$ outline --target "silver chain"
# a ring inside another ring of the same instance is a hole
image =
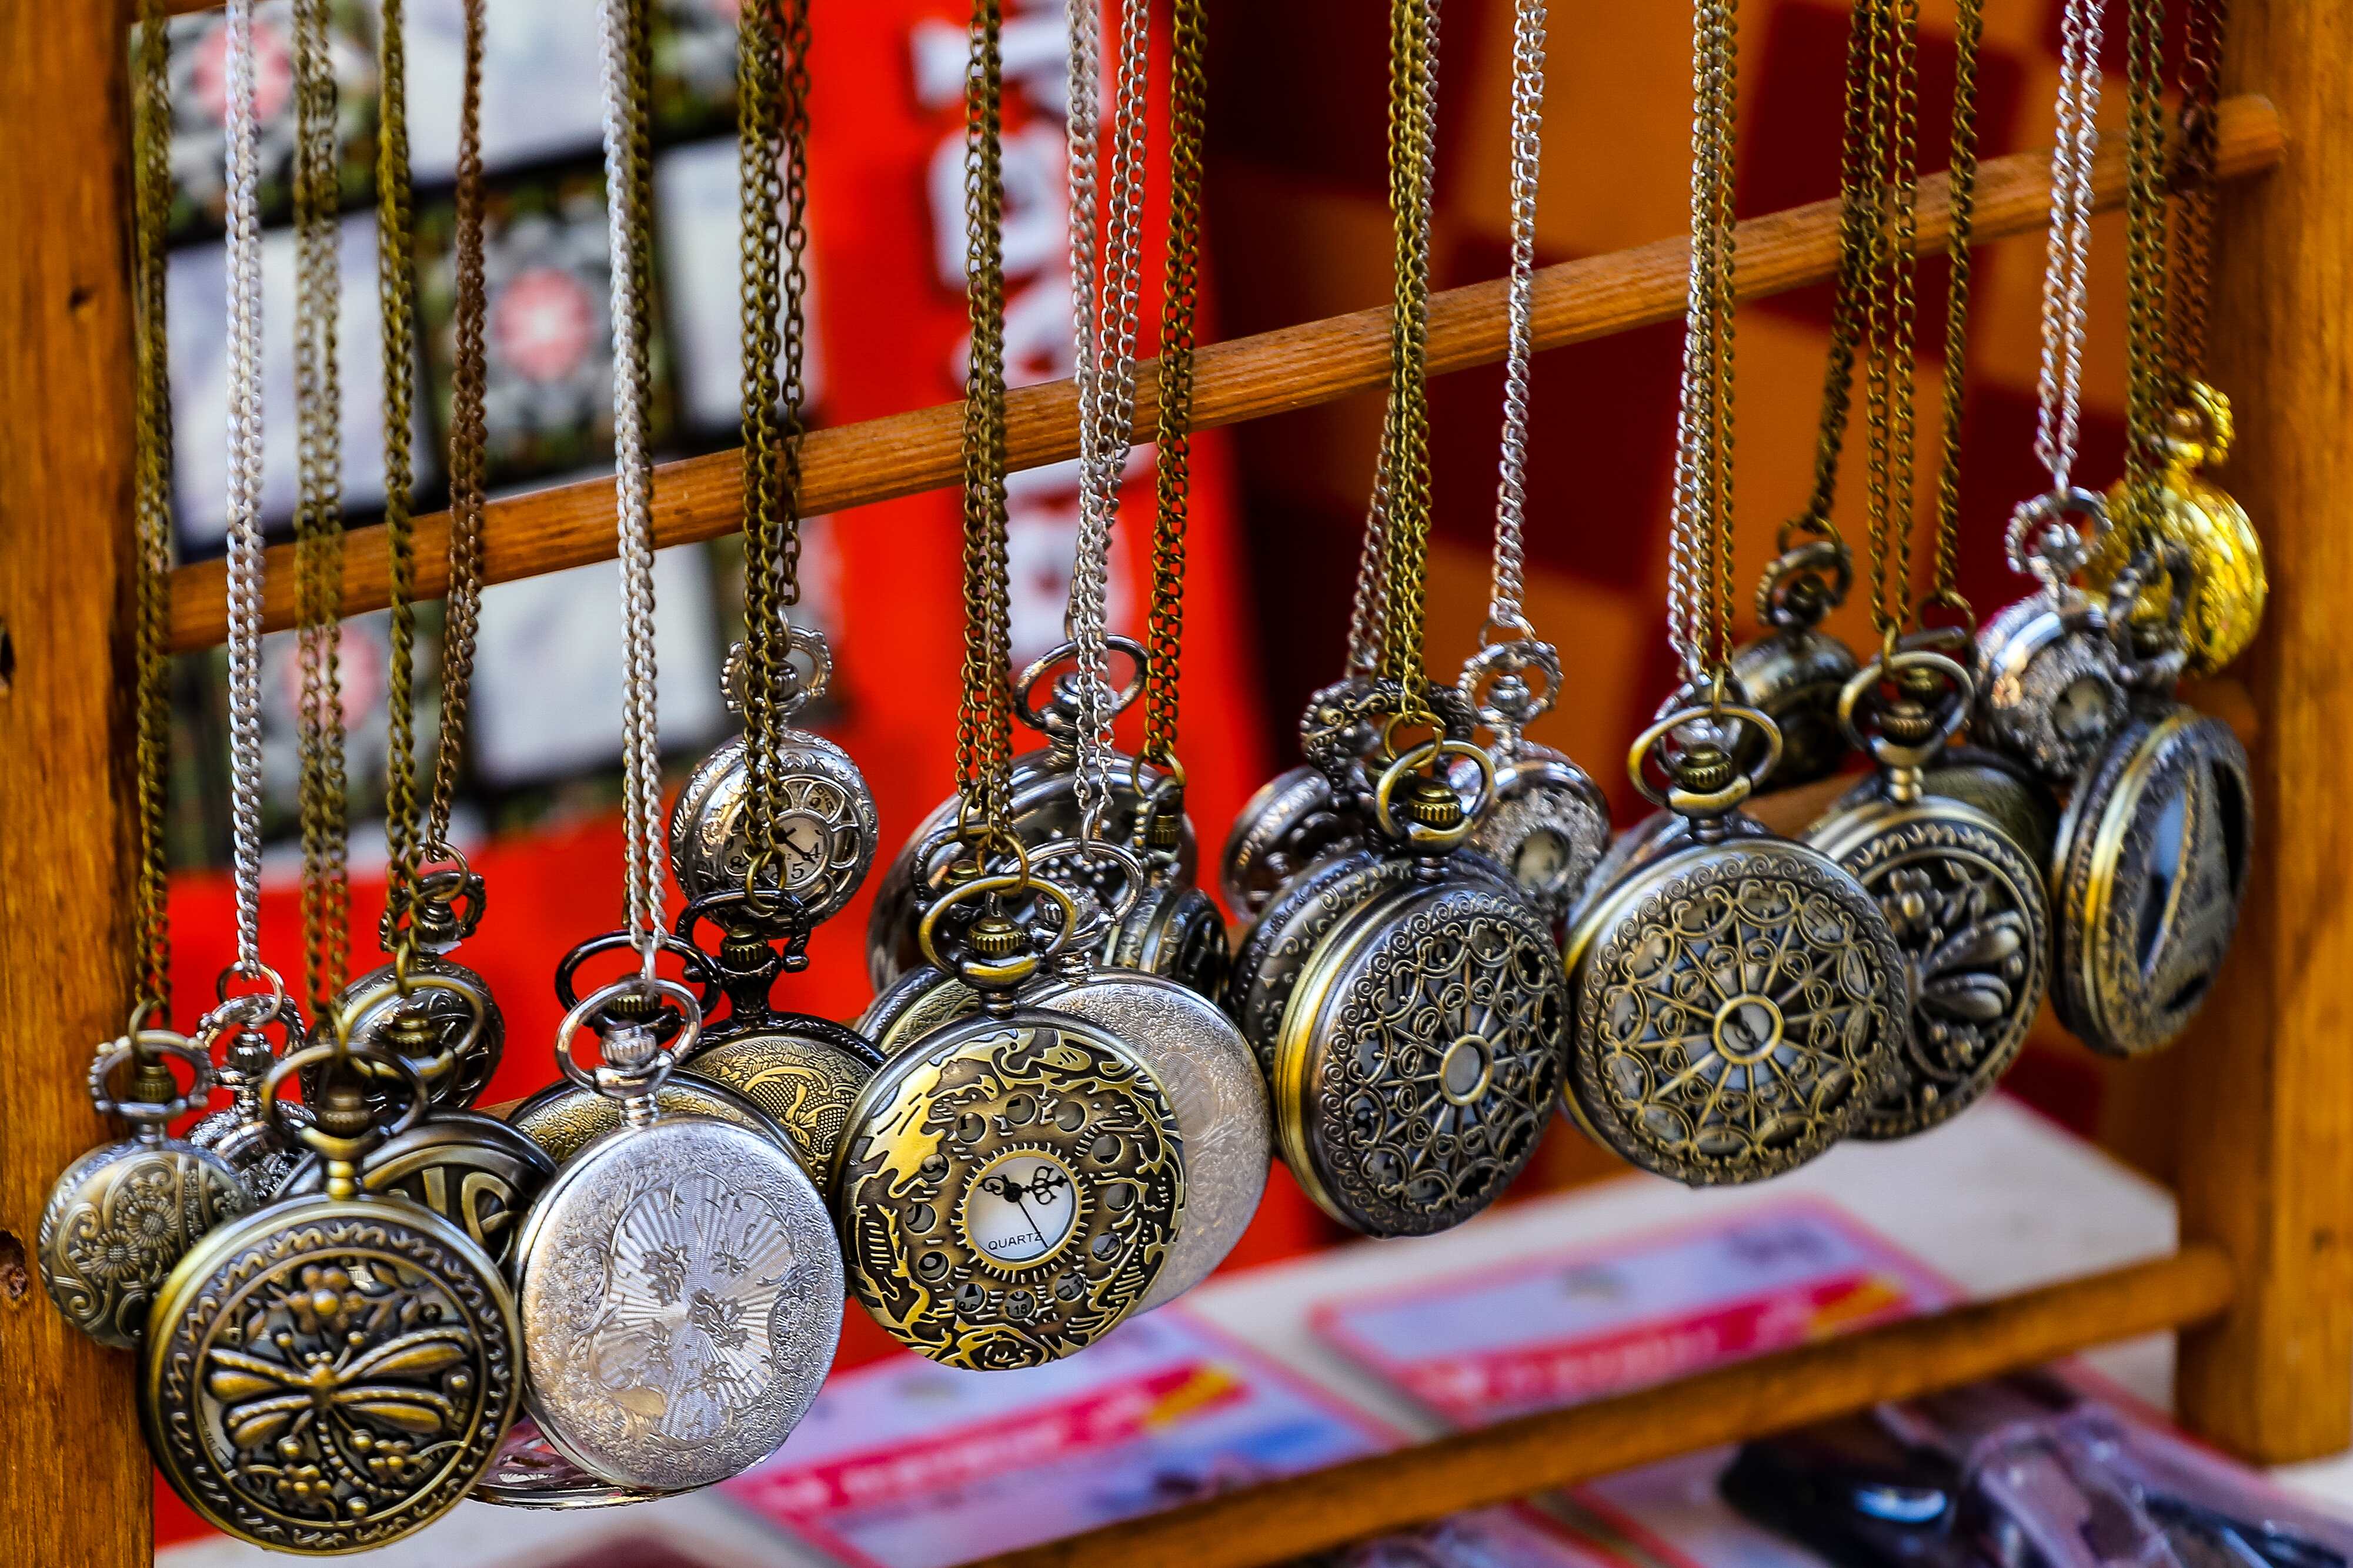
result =
[[[2099,58],[2104,0],[2067,0],[2062,17],[2062,62],[2055,111],[2057,132],[2052,152],[2051,208],[2042,300],[2042,347],[2035,453],[2051,475],[2054,493],[2070,489],[2080,424],[2080,394],[2085,321],[2097,111],[2101,83]]]
[[[638,252],[644,222],[637,208],[636,148],[648,84],[637,79],[638,63],[633,43],[636,9],[646,0],[605,0],[600,9],[604,147],[611,259],[610,308],[613,338],[617,512],[624,628],[624,797],[626,917],[649,974],[660,945],[665,840],[659,826],[659,753],[656,704],[655,597],[646,398],[637,289],[642,258]]]
[[[1507,296],[1507,345],[1493,575],[1487,626],[1482,634],[1526,639],[1535,636],[1524,615],[1525,473],[1530,408],[1534,280],[1546,47],[1547,0],[1519,0],[1515,7],[1511,124],[1512,153],[1510,178],[1512,253]]]
[[[232,785],[231,824],[237,932],[236,973],[250,977],[266,976],[259,948],[261,730],[259,694],[264,560],[260,512],[263,453],[262,337],[253,0],[229,0],[227,12],[226,229],[228,387],[227,476],[227,637]]]
[[[1095,207],[1101,142],[1102,28],[1094,0],[1070,0],[1070,190],[1072,307],[1078,371],[1081,494],[1080,522],[1065,621],[1076,651],[1079,744],[1075,780],[1085,835],[1093,837],[1107,800],[1114,707],[1107,649],[1111,548],[1120,488],[1132,442],[1135,395],[1147,78],[1151,26],[1149,0],[1135,0],[1120,9],[1112,96],[1110,233],[1098,272]]]
[[[1351,608],[1345,673],[1356,679],[1369,678],[1378,666],[1387,626],[1387,584],[1383,571],[1391,492],[1390,458],[1397,412],[1392,400],[1385,401],[1383,436],[1378,447]],[[1423,270],[1427,274],[1433,216],[1436,137],[1424,138],[1418,174],[1416,240]],[[1433,3],[1428,11],[1421,55],[1425,69],[1418,87],[1424,103],[1435,103],[1439,79],[1440,4]]]
[[[1726,412],[1716,408],[1716,383],[1711,369],[1718,361],[1715,280],[1723,263],[1719,217],[1722,184],[1729,175],[1731,147],[1725,107],[1729,85],[1722,75],[1718,39],[1727,22],[1718,0],[1700,0],[1694,8],[1693,40],[1693,162],[1690,192],[1690,261],[1684,339],[1678,400],[1667,593],[1670,644],[1688,680],[1696,684],[1708,676],[1702,629],[1710,606],[1697,560],[1708,552],[1716,433]]]

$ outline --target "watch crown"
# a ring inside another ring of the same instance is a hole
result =
[[[1442,779],[1425,773],[1415,775],[1407,804],[1406,815],[1409,820],[1422,826],[1443,831],[1460,826],[1465,817],[1461,800]]]
[[[974,922],[966,933],[966,942],[976,956],[985,962],[999,963],[1017,955],[1028,943],[1027,934],[1021,928],[1001,914],[992,912],[984,915]]]
[[[1676,784],[1682,790],[1699,795],[1712,794],[1729,786],[1736,772],[1736,763],[1730,752],[1713,740],[1695,743],[1674,760],[1673,772]]]

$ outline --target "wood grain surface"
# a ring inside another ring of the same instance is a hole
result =
[[[1221,426],[1335,400],[1380,385],[1388,377],[1388,311],[1372,309],[1202,347],[1198,363],[1194,427]],[[810,433],[803,447],[804,508],[810,513],[838,512],[959,482],[962,405],[950,403]],[[1688,247],[1680,238],[1558,264],[1535,275],[1535,342],[1549,349],[1675,318],[1683,310]],[[598,479],[494,501],[488,510],[483,566],[491,582],[542,574],[614,556],[612,481]],[[1827,201],[1766,216],[1739,225],[1737,292],[1750,300],[1825,280],[1835,271],[1838,204]],[[655,472],[653,531],[658,547],[715,538],[740,526],[740,453],[730,451],[665,464]],[[1500,360],[1505,349],[1504,282],[1495,280],[1438,293],[1430,305],[1430,370],[1440,374]],[[1074,385],[1062,379],[1015,390],[1008,399],[1008,460],[1016,470],[1060,462],[1077,455]],[[1978,199],[1978,231],[1984,239],[2040,228],[2048,210],[2048,153],[1993,159],[1982,165]],[[189,651],[225,637],[224,563],[215,560],[176,573],[172,604],[173,647]],[[2263,100],[2244,97],[2223,105],[2219,165],[2228,177],[2268,168],[2280,155],[2279,126]],[[344,613],[355,616],[385,605],[388,588],[383,530],[370,527],[351,532],[344,551]],[[446,589],[447,518],[438,513],[417,521],[418,596],[436,597]],[[264,624],[272,630],[291,625],[295,583],[290,546],[269,552]],[[1922,249],[1941,251],[1950,234],[1947,183],[1941,174],[1922,181],[1918,226]],[[2125,178],[2120,143],[2102,147],[2095,183],[2103,208],[2121,202]],[[1157,416],[1156,363],[1140,365],[1134,430],[1149,440]]]
[[[2221,1249],[2206,1245],[2163,1259],[1810,1344],[1634,1393],[1525,1417],[1217,1497],[1066,1540],[987,1559],[969,1568],[1251,1568],[1746,1437],[1788,1429],[1890,1399],[1901,1399],[2034,1364],[2093,1345],[2194,1322],[2221,1311],[2232,1295],[2232,1268]]]
[[[130,637],[132,544],[132,335],[128,289],[128,9],[113,0],[0,5],[0,427],[7,433],[0,476],[0,989],[11,1066],[5,1112],[0,1115],[0,1562],[90,1568],[147,1563],[152,1555],[151,1473],[132,1405],[132,1357],[100,1348],[65,1323],[39,1285],[32,1254],[48,1189],[62,1167],[115,1132],[95,1116],[82,1081],[93,1044],[122,1031],[132,998],[130,918],[133,850]]]
[[[2337,1452],[2353,1437],[2353,816],[2347,814],[2347,739],[2353,731],[2353,645],[2345,625],[2353,593],[2353,123],[2343,103],[2353,45],[2344,12],[2292,0],[2244,0],[2233,8],[2228,59],[2239,80],[2261,82],[2278,106],[2287,153],[2271,175],[2224,195],[2210,378],[2235,402],[2237,442],[2219,481],[2243,500],[2263,538],[2272,589],[2264,631],[2238,669],[2253,699],[2256,834],[2251,885],[2233,952],[2197,1030],[2164,1063],[2179,1131],[2175,1162],[2184,1236],[2221,1243],[2237,1262],[2243,1289],[2228,1317],[2182,1342],[2178,1401],[2194,1430],[2252,1459],[2279,1463]]]

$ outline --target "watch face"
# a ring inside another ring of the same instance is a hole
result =
[[[1070,1171],[1056,1159],[1036,1152],[1005,1154],[986,1168],[966,1194],[963,1224],[974,1245],[996,1262],[1018,1267],[1040,1262],[1056,1253],[1073,1233],[1078,1216],[1077,1193]]]
[[[783,879],[787,890],[798,891],[821,877],[828,865],[831,836],[825,822],[807,813],[792,813],[779,820],[779,837],[784,849]]]
[[[1556,829],[1546,828],[1534,833],[1520,845],[1514,856],[1512,868],[1515,879],[1525,887],[1540,891],[1550,891],[1568,864],[1569,851],[1567,842]]]

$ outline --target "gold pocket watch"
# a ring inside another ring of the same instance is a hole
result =
[[[815,732],[786,728],[782,734],[775,809],[784,854],[780,866],[765,868],[813,926],[836,913],[854,896],[871,865],[879,837],[877,807],[862,773],[843,748]],[[738,735],[698,763],[680,790],[668,824],[669,859],[680,886],[690,900],[744,887],[753,868],[744,740]],[[790,632],[790,650],[808,659],[812,673],[804,679],[790,659],[781,664],[789,689],[776,695],[777,722],[786,725],[801,708],[828,690],[834,671],[830,650],[821,632],[796,626]],[[753,678],[744,643],[731,648],[723,679],[730,712],[743,712],[741,682]]]
[[[257,1198],[243,1173],[221,1154],[168,1136],[169,1121],[205,1102],[214,1081],[209,1057],[174,1031],[142,1028],[136,1014],[127,1033],[97,1052],[88,1073],[90,1096],[100,1112],[124,1121],[132,1136],[84,1155],[58,1177],[39,1223],[36,1250],[44,1286],[67,1321],[105,1346],[125,1349],[141,1342],[158,1288],[185,1254],[216,1226],[253,1208]],[[114,1073],[133,1068],[129,1091],[118,1098],[110,1086]],[[191,1071],[189,1086],[181,1091],[165,1060],[178,1060]]]
[[[434,1108],[414,1124],[379,1142],[357,1162],[356,1181],[368,1195],[396,1195],[425,1207],[464,1231],[493,1261],[504,1266],[516,1225],[556,1169],[554,1160],[525,1134],[499,1119],[467,1110]],[[402,1028],[385,1032],[376,1048],[408,1064],[431,1094],[435,1081],[417,1065],[427,1055],[417,1037],[436,1028],[423,1009],[411,1009]],[[351,1033],[400,998],[400,982],[387,975],[370,989],[351,993],[346,1006]],[[315,1152],[297,1164],[273,1191],[276,1196],[307,1195],[325,1191],[329,1163]],[[443,989],[463,1007],[480,1007],[480,994],[461,980],[430,973],[407,978],[411,996]],[[447,1058],[464,1060],[468,1051],[463,1039],[445,1049]],[[470,1032],[483,1029],[488,1020],[479,1012],[470,1014]],[[324,1088],[320,1073],[333,1069],[324,1063],[305,1083]]]
[[[2004,608],[1978,631],[1977,662],[1982,679],[1975,730],[1981,742],[2010,755],[2053,784],[2073,779],[2092,760],[2123,715],[2126,694],[2105,616],[2072,581],[2090,553],[2111,531],[2105,503],[2091,491],[2073,489],[2035,498],[2019,507],[2009,526],[2008,552],[2013,566],[2040,579],[2040,591]],[[2092,539],[2080,534],[2072,519],[2082,519]]]
[[[1779,759],[1778,730],[1761,710],[1727,706],[1715,715],[1702,706],[1670,713],[1637,739],[1629,763],[1639,789],[1675,816],[1643,832],[1614,883],[1597,889],[1570,929],[1566,954],[1575,1008],[1566,1106],[1588,1132],[1639,1167],[1694,1185],[1760,1181],[1809,1161],[1861,1124],[1908,1041],[1908,972],[1894,933],[1873,895],[1821,850],[1767,833],[1738,809]],[[1731,722],[1755,728],[1763,751],[1745,775],[1721,732]],[[1649,776],[1655,759],[1669,777],[1663,789]]]
[[[2234,420],[2228,397],[2202,382],[2190,381],[2184,404],[2172,410],[2158,443],[2163,460],[2145,508],[2134,507],[2123,480],[2110,490],[2106,504],[2124,525],[2113,530],[2084,568],[2085,582],[2096,590],[2106,590],[2128,566],[2136,550],[2177,546],[2188,553],[2191,584],[2182,630],[2188,670],[2204,675],[2218,671],[2238,658],[2259,630],[2269,588],[2261,543],[2249,515],[2237,500],[2205,476],[2224,464],[2234,437]],[[2161,604],[2140,605],[2144,617],[2163,614]]]
[[[715,1484],[774,1453],[798,1422],[832,1363],[843,1290],[840,1251],[818,1189],[791,1151],[730,1121],[661,1114],[656,1091],[700,1035],[700,1008],[688,987],[639,973],[584,996],[565,1016],[554,1043],[559,1068],[575,1087],[618,1103],[621,1125],[575,1151],[540,1195],[522,1225],[512,1250],[515,1304],[527,1335],[527,1405],[541,1436],[575,1467],[610,1486],[659,1493]],[[593,1019],[602,1031],[600,1065],[592,1072],[573,1059],[572,1040]],[[674,1036],[641,1005],[613,1016],[613,1004],[646,1001],[680,1025]]]
[[[955,974],[983,997],[979,1013],[921,1037],[889,1059],[860,1093],[840,1148],[834,1185],[851,1285],[876,1321],[902,1343],[933,1360],[974,1371],[1041,1365],[1084,1349],[1135,1310],[1163,1274],[1177,1235],[1186,1195],[1185,1150],[1171,1095],[1127,1041],[1091,1020],[1038,1005],[1028,984],[1073,935],[1080,911],[1066,891],[1015,875],[969,879],[925,914],[923,943],[936,943],[943,917],[966,900],[989,900],[965,934]],[[1040,895],[1061,910],[1055,934],[1042,951],[997,901],[1008,894]]]
[[[739,888],[697,900],[680,915],[674,934],[691,944],[705,921],[719,934],[708,963],[729,1001],[725,1017],[705,1027],[692,1055],[681,1057],[679,1070],[737,1091],[758,1105],[785,1129],[813,1178],[825,1182],[852,1100],[882,1058],[873,1044],[855,1030],[828,1019],[776,1009],[770,997],[780,976],[805,969],[810,923],[789,895]]]
[[[1046,653],[1021,672],[1015,684],[1015,711],[1025,724],[1047,737],[1048,746],[1011,759],[1008,796],[1009,830],[1025,852],[1081,837],[1085,829],[1077,785],[1078,698],[1068,672],[1057,678],[1044,701],[1034,697],[1040,683],[1076,654],[1068,642]],[[870,979],[878,993],[924,961],[916,931],[927,910],[953,887],[952,869],[965,856],[961,797],[950,796],[922,819],[885,871],[870,911],[867,951]],[[1108,759],[1109,803],[1096,826],[1097,837],[1122,844],[1134,840],[1167,772],[1143,759],[1114,752]],[[1147,660],[1144,647],[1133,638],[1113,635],[1105,647],[1133,661],[1134,674],[1113,699],[1113,712],[1124,711],[1143,694]],[[1189,885],[1196,874],[1198,849],[1193,824],[1180,813],[1170,862],[1175,878]],[[991,862],[990,870],[1000,873],[1013,868]]]
[[[1493,767],[1493,798],[1476,821],[1468,843],[1505,871],[1535,907],[1556,921],[1566,911],[1608,848],[1610,836],[1608,802],[1585,771],[1565,753],[1526,740],[1524,730],[1551,708],[1562,683],[1557,649],[1531,637],[1485,645],[1464,665],[1459,690],[1496,738],[1490,751]]]
[[[1027,1003],[1097,1024],[1127,1044],[1165,1089],[1176,1114],[1184,1154],[1184,1215],[1157,1280],[1135,1309],[1145,1312],[1180,1296],[1208,1277],[1237,1243],[1260,1204],[1271,1155],[1271,1127],[1264,1077],[1250,1048],[1218,1005],[1179,980],[1120,965],[1098,963],[1092,955],[1100,946],[1083,926],[1062,949],[1050,977],[1041,975],[1023,994]],[[982,994],[954,973],[930,963],[902,978],[861,1020],[887,1052],[910,1048],[924,1036],[982,1010]],[[1032,941],[1051,942],[1052,931],[1032,932]]]
[[[1910,1035],[1853,1134],[1867,1139],[1905,1137],[1941,1123],[1990,1091],[2021,1048],[2049,987],[2051,925],[2042,860],[1983,810],[1934,790],[1932,769],[1970,711],[1973,683],[1965,666],[1940,654],[1910,649],[1866,668],[1849,684],[1841,707],[1855,742],[1881,764],[1875,777],[1850,792],[1808,830],[1805,840],[1851,871],[1878,903],[1910,968]]]
[[[1428,1235],[1462,1222],[1493,1202],[1533,1157],[1560,1086],[1568,1005],[1556,944],[1545,919],[1476,859],[1458,857],[1477,819],[1441,770],[1459,759],[1477,768],[1482,798],[1492,787],[1492,764],[1482,749],[1462,742],[1433,739],[1398,753],[1376,781],[1371,816],[1408,869],[1340,915],[1308,952],[1282,1008],[1271,1054],[1274,1124],[1286,1163],[1309,1195],[1333,1217],[1369,1236]]]
[[[2154,626],[2118,614],[2114,622],[2134,700],[2126,718],[2074,787],[2061,821],[2051,876],[2059,924],[2054,1004],[2062,1022],[2093,1048],[2114,1056],[2138,1056],[2169,1045],[2196,1016],[2233,939],[2252,852],[2254,802],[2244,749],[2225,724],[2171,700],[2169,689],[2188,654],[2179,634],[2195,584],[2186,551],[2175,546],[2161,568],[2144,552],[2113,584],[2119,599],[2135,600],[2160,568],[2172,581],[2168,619]]]
[[[327,1073],[307,1119],[280,1123],[325,1162],[324,1193],[279,1201],[215,1230],[180,1261],[158,1294],[139,1402],[150,1448],[167,1482],[207,1522],[251,1543],[305,1555],[352,1552],[403,1539],[454,1508],[491,1465],[521,1394],[522,1335],[504,1279],[490,1257],[460,1229],[420,1205],[364,1193],[357,1166],[371,1147],[416,1125],[428,1095],[400,1058],[337,1043],[308,1047],[279,1063],[262,1086],[265,1110],[294,1074],[342,1059],[353,1070]],[[387,1121],[372,1117],[366,1090],[393,1075],[406,1079],[410,1096]]]
[[[1736,649],[1730,665],[1735,688],[1746,701],[1772,718],[1781,735],[1781,760],[1758,784],[1759,790],[1778,790],[1809,783],[1836,772],[1848,754],[1848,739],[1837,717],[1841,694],[1858,668],[1857,658],[1842,640],[1820,629],[1820,625],[1846,598],[1854,578],[1852,554],[1841,542],[1814,538],[1789,545],[1771,564],[1758,585],[1756,606],[1759,621],[1773,629]],[[1690,706],[1690,693],[1671,700],[1671,710]]]

